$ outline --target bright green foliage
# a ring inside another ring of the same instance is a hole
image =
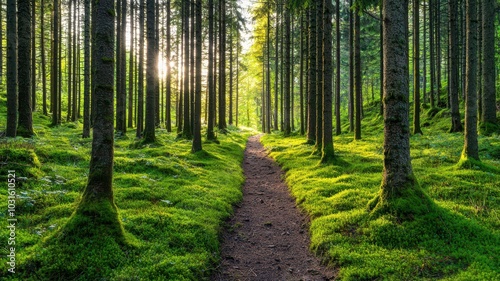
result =
[[[500,172],[500,143],[498,136],[488,137],[479,136],[480,155],[483,166],[469,165],[466,169],[456,164],[461,156],[463,137],[461,133],[447,134],[449,120],[446,112],[438,112],[422,119],[428,124],[423,129],[424,135],[411,136],[411,152],[413,169],[421,189],[389,203],[385,211],[371,213],[368,207],[377,202],[370,202],[379,191],[382,174],[382,122],[376,112],[378,106],[366,108],[364,121],[365,139],[353,141],[352,137],[344,134],[335,138],[336,156],[335,163],[319,164],[319,157],[310,153],[312,147],[304,143],[304,138],[300,136],[284,139],[278,135],[263,136],[263,142],[271,154],[287,172],[286,180],[297,202],[311,217],[311,248],[332,266],[340,268],[339,278],[345,280],[500,280],[500,274]]]
[[[115,143],[114,187],[115,203],[88,204],[88,209],[75,211],[86,183],[90,157],[91,139],[81,139],[81,125],[77,123],[64,123],[59,127],[48,128],[51,119],[34,113],[36,137],[26,140],[20,138],[0,144],[1,156],[9,155],[8,159],[0,159],[9,163],[8,168],[16,170],[17,177],[27,177],[18,183],[16,190],[18,196],[16,210],[18,221],[16,232],[16,275],[7,272],[8,263],[0,263],[0,279],[13,278],[8,280],[206,280],[219,258],[219,244],[218,235],[224,221],[232,212],[232,205],[238,202],[242,196],[240,188],[243,182],[241,164],[246,140],[250,133],[230,126],[228,135],[218,135],[219,143],[204,143],[204,151],[191,153],[191,142],[183,140],[175,140],[175,135],[157,129],[157,142],[146,145],[135,143],[130,135],[118,138]],[[4,187],[0,193],[0,210],[7,210],[7,191]],[[4,227],[0,231],[0,236],[8,237],[8,229]],[[6,122],[4,113],[0,118],[0,123]],[[0,217],[6,220],[6,212],[1,212]]]

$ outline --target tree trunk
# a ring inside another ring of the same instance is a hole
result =
[[[404,22],[408,12],[408,4],[407,0],[402,1],[398,0],[383,0],[384,13],[383,17],[384,27],[384,165],[383,178],[381,187],[382,191],[380,197],[382,201],[404,195],[408,189],[413,188],[416,184],[413,174],[410,155],[409,128],[409,105],[408,98],[409,94],[408,79],[407,50],[406,45],[407,39]]]
[[[147,54],[146,77],[146,115],[144,135],[144,142],[153,142],[156,140],[155,135],[155,126],[156,106],[155,102],[156,92],[156,88],[158,77],[157,73],[158,57],[158,49],[156,48],[155,19],[155,0],[146,0],[146,6],[147,18],[146,22],[147,26]]]
[[[305,134],[305,127],[304,120],[305,122],[304,113],[304,55],[305,51],[304,46],[304,11],[301,11],[300,16],[300,52],[299,50],[300,58],[300,63],[299,84],[300,106],[300,134],[303,135]]]
[[[435,57],[435,31],[434,24],[435,20],[434,5],[434,1],[438,0],[429,0],[428,4],[429,8],[429,35],[430,41],[429,45],[430,51],[430,93],[429,95],[431,107],[432,108],[436,107],[435,96],[436,77],[436,73],[435,68],[436,68]]]
[[[213,0],[208,0],[208,14],[209,26],[208,35],[209,39],[208,46],[208,73],[207,77],[208,89],[208,110],[207,133],[207,140],[215,140],[216,138],[214,133],[215,117],[215,110],[216,112],[215,104],[216,102],[214,76],[214,62],[215,58],[214,53],[214,44],[215,40],[214,35],[214,5]]]
[[[137,114],[136,129],[136,137],[141,138],[143,133],[144,117],[144,20],[144,13],[145,5],[144,0],[139,0],[139,51],[138,74],[138,81],[137,85],[138,89]]]
[[[461,122],[461,119],[459,111],[459,65],[460,61],[459,60],[458,24],[457,20],[458,14],[458,5],[457,0],[449,0],[449,37],[450,59],[450,71],[448,87],[449,91],[451,110],[451,125],[450,132],[461,132],[463,129]]]
[[[7,10],[6,14],[7,20],[7,118],[6,137],[16,137],[17,132],[18,116],[18,69],[17,39],[17,5],[16,0],[7,0]]]
[[[279,129],[278,124],[278,104],[279,82],[279,51],[278,53],[279,47],[279,26],[280,14],[281,6],[280,1],[276,1],[276,10],[275,43],[275,85],[274,108],[274,112],[273,116],[274,122],[273,126],[274,130],[278,130]]]
[[[183,119],[182,136],[186,139],[192,139],[190,105],[190,63],[190,50],[189,15],[190,5],[189,1],[183,1],[183,34],[183,40],[184,48],[183,57],[184,57],[183,64],[183,70],[184,74],[183,79]]]
[[[465,126],[464,147],[462,157],[468,160],[468,159],[479,160],[477,130],[477,94],[476,90],[477,60],[477,0],[466,0],[466,23],[467,27],[466,44],[467,55],[466,66],[466,94],[465,117]]]
[[[323,49],[322,53],[323,61],[323,97],[323,117],[322,156],[321,161],[324,163],[330,161],[334,156],[332,122],[332,98],[333,94],[332,92],[333,88],[332,53],[332,27],[333,5],[331,0],[324,0],[323,19],[324,26],[325,26],[323,34]]]
[[[54,0],[54,4],[52,14],[53,17],[52,22],[53,29],[52,34],[52,72],[50,75],[51,84],[50,88],[50,92],[52,112],[52,125],[58,125],[61,123],[59,117],[60,108],[59,105],[59,95],[60,91],[59,84],[60,77],[59,72],[59,57],[60,59],[59,50],[59,0]]]
[[[219,46],[219,105],[219,119],[218,126],[220,131],[225,131],[227,127],[226,120],[226,99],[225,95],[226,89],[226,62],[225,58],[226,38],[226,0],[219,0],[219,12],[220,22],[219,37],[220,41]]]
[[[34,85],[31,84],[32,67],[31,62],[31,45],[32,41],[31,22],[31,0],[18,0],[18,79],[19,83],[18,88],[18,121],[17,136],[30,137],[34,134],[33,130],[32,109],[32,101],[31,90]]]
[[[413,0],[413,83],[414,107],[413,130],[413,134],[423,134],[420,126],[420,63],[420,21],[419,15],[420,13],[420,0]]]
[[[85,0],[84,3],[84,101],[83,124],[83,131],[82,138],[90,138],[90,12],[91,14],[90,7],[91,0]]]
[[[493,59],[495,56],[495,28],[494,24],[496,1],[490,0],[483,0],[483,15],[482,46],[483,59],[482,68],[482,75],[483,79],[482,88],[483,107],[481,119],[481,122],[484,128],[484,132],[488,134],[492,133],[492,129],[497,126],[496,109],[496,98],[495,77],[496,73],[495,68],[495,60]]]
[[[31,30],[31,64],[32,68],[31,79],[31,97],[32,99],[31,104],[31,108],[33,112],[36,111],[36,104],[37,99],[36,94],[36,1],[32,0],[31,1],[31,27],[30,32]],[[0,76],[0,81],[1,79],[1,74]]]
[[[355,122],[354,127],[355,130],[354,139],[357,140],[361,139],[361,128],[362,106],[363,108],[362,99],[362,88],[361,65],[361,57],[360,34],[361,30],[360,17],[359,11],[353,11],[354,15],[354,89],[355,95],[354,99],[355,111]]]
[[[290,135],[291,131],[290,122],[290,117],[291,79],[291,59],[290,61],[291,53],[291,30],[290,17],[291,11],[287,4],[284,11],[285,23],[285,51],[284,64],[285,68],[284,81],[284,116],[283,120],[284,124],[284,135],[286,136]]]
[[[317,20],[317,15],[315,9],[309,6],[308,11],[308,15],[307,15],[309,23],[308,30],[309,28],[308,49],[308,59],[309,67],[307,71],[308,79],[308,122],[307,143],[314,144],[316,139],[316,82],[317,72],[316,49],[316,39],[317,35],[316,30]]]
[[[271,85],[270,66],[271,54],[270,31],[271,27],[270,16],[270,7],[268,7],[267,12],[267,17],[266,40],[266,78],[267,76],[266,82],[265,113],[266,118],[265,123],[265,133],[271,133]],[[230,79],[230,89],[232,85],[232,79]],[[232,56],[230,60],[232,62]],[[230,113],[231,111],[231,105],[230,107]],[[231,94],[230,95],[231,100]]]
[[[129,73],[128,84],[129,82],[128,89],[129,89],[128,96],[128,108],[127,127],[132,129],[133,125],[133,112],[134,104],[133,106],[134,88],[134,67],[135,63],[134,32],[135,28],[134,23],[135,23],[134,12],[134,4],[132,0],[130,3],[130,42],[129,65]]]
[[[324,77],[323,68],[323,64],[322,47],[324,28],[324,23],[322,17],[323,5],[323,1],[317,1],[315,6],[315,10],[317,21],[316,32],[316,49],[312,50],[312,51],[316,52],[316,118],[316,136],[315,151],[321,155],[323,132],[322,134],[323,124],[323,75]]]
[[[166,64],[167,62],[166,69],[167,72],[166,81],[166,126],[167,132],[172,132],[171,108],[172,98],[171,80],[172,76],[171,71],[171,61],[172,59],[171,52],[171,2],[172,1],[168,0],[166,2],[166,55],[167,59]]]
[[[348,106],[349,126],[349,131],[354,133],[355,126],[354,121],[355,123],[355,106],[354,77],[354,14],[351,8],[349,8],[349,102]],[[349,0],[349,7],[352,7],[353,0]]]
[[[94,62],[95,66],[95,73],[92,78],[95,84],[96,112],[96,116],[93,131],[93,136],[92,149],[88,182],[83,194],[82,200],[79,206],[79,210],[91,203],[98,203],[103,201],[111,203],[114,209],[112,185],[113,173],[114,134],[113,125],[114,114],[113,109],[114,57],[114,20],[114,14],[109,12],[114,9],[113,0],[101,0],[95,3],[96,7],[96,16],[93,20],[96,26],[96,34],[95,43],[99,58]]]
[[[193,136],[192,152],[196,152],[202,150],[201,131],[201,103],[202,95],[201,97],[202,79],[202,33],[201,35],[202,27],[202,5],[201,0],[196,0],[195,6],[196,14],[196,21],[195,19],[196,26],[195,31],[196,29],[196,55],[195,62],[196,70],[195,93],[194,119]]]
[[[45,41],[45,23],[44,19],[45,15],[45,4],[44,0],[41,0],[40,5],[40,53],[41,59],[40,66],[41,64],[42,94],[42,111],[44,116],[48,115],[47,106],[47,92],[46,69],[46,64]],[[0,81],[2,80],[0,76]]]
[[[336,0],[336,52],[335,50],[336,58],[336,64],[335,95],[335,106],[336,124],[335,128],[336,130],[335,134],[340,135],[342,131],[341,126],[341,113],[340,111],[341,103],[341,56],[340,51],[341,53],[340,44],[341,40],[340,27],[340,1]]]

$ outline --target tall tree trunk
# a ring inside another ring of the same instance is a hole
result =
[[[457,0],[449,0],[449,37],[450,59],[450,71],[448,87],[449,91],[451,110],[451,125],[450,132],[459,132],[463,130],[459,109],[459,59],[458,24],[457,20],[458,14],[458,5]]]
[[[271,27],[270,18],[270,7],[268,7],[267,12],[267,17],[266,40],[266,77],[267,77],[266,81],[265,102],[265,118],[266,116],[265,125],[265,133],[271,133],[271,85],[270,66],[271,54],[270,31]],[[230,79],[230,89],[232,86],[232,79]],[[232,55],[229,62],[232,66]],[[231,98],[231,89],[230,91],[230,100]],[[230,69],[233,68],[230,65]],[[230,113],[231,111],[231,105],[230,107]],[[232,71],[230,70],[230,74]]]
[[[291,13],[289,5],[286,5],[284,13],[285,21],[285,51],[284,64],[285,68],[284,83],[284,116],[283,120],[284,124],[284,135],[286,136],[290,135],[291,131],[290,123],[291,85],[291,32],[290,15]]]
[[[129,89],[128,96],[128,108],[127,127],[132,129],[133,125],[133,110],[134,106],[133,102],[134,92],[134,76],[135,54],[135,48],[134,42],[135,38],[134,36],[135,32],[135,27],[134,22],[135,24],[134,11],[134,3],[132,0],[130,3],[130,38],[129,69],[129,79],[128,77],[129,82],[128,89]]]
[[[183,12],[183,18],[184,26],[183,24],[184,51],[183,55],[184,59],[183,72],[184,72],[183,81],[183,119],[182,136],[187,139],[191,139],[192,137],[190,107],[190,69],[189,65],[190,59],[190,36],[189,17],[190,5],[189,1],[183,1],[184,5]]]
[[[166,126],[167,132],[172,132],[171,108],[172,98],[172,91],[171,82],[172,78],[171,69],[171,59],[172,61],[171,51],[171,1],[167,0],[166,5],[166,55],[167,59],[166,63],[167,63],[166,69],[167,73],[166,80]]]
[[[281,5],[279,0],[277,0],[276,3],[276,10],[275,43],[275,84],[274,107],[274,112],[273,116],[274,122],[273,126],[274,130],[278,130],[278,104],[279,82],[279,51],[278,53],[279,47],[279,25]]]
[[[6,14],[7,22],[7,120],[6,137],[16,137],[18,121],[18,68],[18,57],[17,50],[18,52],[17,23],[17,5],[16,0],[7,0],[7,10]]]
[[[413,0],[413,87],[414,103],[413,134],[423,134],[420,126],[420,63],[420,18],[420,0]]]
[[[482,14],[483,18],[482,22],[483,26],[482,31],[482,51],[483,55],[482,72],[483,81],[482,86],[483,109],[482,111],[481,122],[485,130],[483,131],[487,134],[491,133],[491,125],[493,125],[493,129],[497,124],[496,111],[496,91],[495,84],[496,86],[495,77],[496,79],[495,62],[494,58],[495,56],[495,28],[494,24],[496,1],[490,0],[482,0],[483,4],[482,6],[483,10]]]
[[[476,90],[477,60],[477,0],[466,0],[466,23],[467,27],[466,46],[467,53],[466,68],[466,94],[465,117],[465,126],[464,147],[462,155],[463,158],[468,159],[479,160],[477,132],[477,94]]]
[[[322,17],[323,5],[323,1],[317,1],[315,4],[315,11],[317,20],[316,39],[316,50],[312,50],[316,52],[316,114],[316,135],[315,152],[321,154],[322,144],[322,140],[323,132],[322,134],[323,124],[323,74],[323,64],[322,47],[324,28],[324,23]]]
[[[4,71],[3,66],[4,61],[3,58],[4,55],[3,50],[4,47],[3,42],[4,37],[3,36],[3,32],[0,32],[0,85],[4,84],[3,83],[3,75]],[[3,9],[0,9],[0,30],[4,31],[3,24]],[[41,20],[43,23],[43,14],[42,12]],[[43,4],[43,0],[41,0],[41,7]],[[43,12],[43,8],[41,8],[42,10]],[[43,26],[42,29],[43,31]]]
[[[114,14],[109,12],[115,8],[112,0],[100,0],[95,3],[96,7],[96,16],[93,20],[96,26],[96,34],[95,43],[99,58],[94,62],[95,66],[95,72],[92,78],[95,84],[96,112],[96,116],[93,131],[93,136],[92,149],[88,182],[78,209],[83,211],[85,205],[104,201],[110,203],[113,209],[116,209],[113,200],[113,192],[112,188],[113,174],[114,135],[113,124],[114,115],[113,108],[114,59],[114,25],[109,23],[114,21]]]
[[[32,68],[31,79],[31,95],[32,99],[31,103],[32,111],[36,111],[36,104],[37,99],[36,94],[36,1],[32,0],[31,1],[31,18],[32,16],[31,23],[31,64]],[[0,76],[0,81],[1,79],[1,74]]]
[[[155,101],[158,77],[157,73],[158,59],[158,49],[156,48],[155,15],[155,0],[146,0],[146,8],[147,18],[146,22],[147,26],[147,54],[146,77],[146,116],[144,134],[144,142],[154,142],[156,138],[155,135],[155,126],[156,106]]]
[[[477,93],[478,111],[478,118],[481,118],[483,105],[482,104],[482,79],[483,81],[482,72],[482,61],[483,63],[482,54],[482,40],[483,42],[482,33],[482,0],[477,0],[477,29],[478,27],[477,34],[477,74],[476,78],[477,80],[476,89]]]
[[[33,130],[32,109],[32,103],[31,88],[33,87],[31,77],[32,73],[31,56],[31,34],[32,36],[31,27],[31,0],[18,0],[18,79],[19,83],[18,90],[18,121],[17,136],[30,137],[34,134]]]
[[[430,50],[430,92],[429,96],[430,100],[431,108],[434,108],[436,105],[435,99],[436,81],[436,74],[435,67],[436,69],[435,52],[435,27],[434,29],[435,15],[434,11],[435,7],[434,2],[438,0],[429,0],[428,4],[429,8],[429,34],[430,42],[429,46]]]
[[[317,35],[316,30],[317,20],[317,15],[315,9],[309,6],[307,14],[308,22],[309,35],[308,42],[308,62],[309,66],[307,71],[308,79],[308,122],[307,143],[314,144],[316,139],[316,82],[317,72],[316,49],[316,39]]]
[[[195,27],[196,33],[196,53],[195,64],[196,70],[195,93],[194,120],[192,152],[196,152],[202,150],[201,131],[201,103],[202,95],[201,97],[202,79],[202,33],[202,5],[201,0],[196,0],[195,6],[196,14]]]
[[[441,12],[440,5],[441,0],[435,0],[435,27],[436,31],[435,33],[436,61],[436,80],[437,85],[436,102],[438,107],[440,107],[441,101],[442,81],[441,76],[441,67],[442,69],[441,60]]]
[[[361,139],[361,126],[362,106],[363,108],[362,99],[362,88],[361,65],[361,57],[360,34],[361,30],[360,17],[359,11],[353,11],[354,15],[354,89],[355,95],[354,99],[355,110],[354,139],[358,140]]]
[[[228,41],[229,49],[229,102],[228,121],[229,125],[233,125],[233,48],[234,43],[233,38],[234,28],[231,23],[229,34],[229,43]]]
[[[215,122],[215,113],[216,109],[215,107],[216,99],[215,92],[214,69],[214,62],[215,58],[214,53],[214,44],[215,40],[214,35],[214,4],[213,0],[208,0],[208,17],[209,23],[208,38],[208,73],[207,77],[208,89],[208,110],[207,133],[207,140],[215,140],[214,128]]]
[[[380,53],[380,78],[379,82],[380,84],[380,90],[379,88],[380,94],[380,115],[382,115],[383,117],[384,111],[383,95],[384,89],[383,85],[384,77],[384,71],[383,73],[384,65],[384,60],[383,43],[384,39],[383,26],[383,5],[380,5],[380,26],[379,24],[380,32],[380,36],[379,34],[380,39],[379,43]]]
[[[332,27],[333,5],[331,0],[324,0],[323,19],[322,19],[325,27],[323,34],[323,49],[322,53],[323,61],[323,97],[323,111],[322,109],[323,117],[322,155],[321,162],[327,162],[334,157],[332,121],[332,101],[333,91],[332,50]]]
[[[90,66],[90,28],[90,19],[91,8],[90,6],[91,0],[85,0],[84,3],[84,98],[83,127],[83,131],[82,138],[90,138]]]
[[[355,107],[354,76],[354,14],[353,9],[349,8],[349,102],[348,106],[349,126],[349,131],[354,133],[355,126],[354,121],[355,123]],[[354,0],[349,0],[349,7],[353,7],[352,6]]]
[[[409,126],[409,105],[408,98],[409,94],[408,79],[407,51],[406,44],[408,39],[406,35],[406,27],[403,23],[408,14],[408,0],[383,0],[384,13],[383,17],[384,27],[384,138],[384,167],[379,204],[384,203],[384,201],[407,194],[407,190],[416,187],[416,182],[413,174],[410,155]]]
[[[191,133],[189,138],[191,138],[193,133],[194,123],[194,106],[195,102],[194,98],[195,90],[195,26],[194,21],[195,15],[194,1],[190,1],[188,19],[190,37],[189,42],[189,102],[190,100],[189,107],[189,118],[190,122]]]
[[[44,21],[45,15],[45,4],[44,0],[41,0],[40,3],[40,52],[41,60],[40,64],[41,68],[42,90],[42,109],[43,115],[48,115],[47,106],[47,92],[46,69],[46,64],[45,41],[45,19]],[[2,80],[0,76],[0,81]]]
[[[299,88],[300,102],[300,134],[303,135],[305,134],[305,127],[304,108],[304,55],[305,51],[304,46],[304,11],[301,11],[300,16],[300,52],[299,50],[300,57],[300,65],[299,84],[300,90]]]
[[[220,41],[219,46],[219,105],[219,119],[218,126],[220,131],[225,131],[227,127],[226,120],[226,99],[225,95],[226,89],[226,62],[225,58],[226,44],[226,0],[219,0],[219,12],[220,22],[219,37]]]
[[[144,117],[144,23],[145,19],[144,14],[145,4],[144,0],[139,0],[139,50],[138,73],[138,81],[137,85],[138,89],[137,114],[136,129],[136,137],[141,138],[143,133]]]
[[[67,26],[68,26],[67,44],[66,48],[67,54],[67,58],[66,62],[67,66],[66,68],[67,72],[67,94],[68,100],[67,109],[67,113],[66,122],[70,121],[71,117],[72,109],[72,90],[73,82],[72,84],[73,78],[73,47],[72,49],[73,42],[72,38],[74,34],[72,29],[73,25],[72,24],[72,20],[74,16],[72,6],[74,0],[69,0],[68,16]]]
[[[336,69],[335,76],[336,74],[335,85],[335,107],[336,123],[335,130],[336,130],[335,134],[340,135],[342,131],[341,126],[341,108],[340,110],[341,102],[341,56],[340,51],[341,53],[340,45],[341,41],[340,26],[340,1],[336,0],[336,22],[335,26],[336,30],[336,52],[335,50],[336,58]]]

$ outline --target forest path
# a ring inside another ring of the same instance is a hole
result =
[[[243,168],[246,181],[243,187],[243,200],[235,209],[234,215],[227,223],[228,227],[222,235],[221,254],[222,260],[212,277],[212,281],[244,281],[251,280],[274,281],[310,281],[333,280],[335,276],[332,270],[326,268],[309,252],[308,218],[298,210],[286,184],[282,180],[283,171],[267,154],[260,141],[260,136],[251,136],[248,141],[243,162]]]

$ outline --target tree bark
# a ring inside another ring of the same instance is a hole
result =
[[[481,121],[485,129],[486,134],[492,133],[489,129],[490,125],[497,126],[496,109],[496,90],[495,86],[496,82],[495,60],[493,59],[495,56],[495,28],[494,24],[496,1],[490,0],[483,0],[483,22],[482,35],[483,39],[482,44],[483,61],[482,66],[482,75],[483,79],[482,88],[483,107]]]
[[[335,134],[339,136],[342,132],[341,125],[341,108],[340,110],[341,102],[341,56],[340,51],[341,53],[340,45],[341,41],[340,26],[340,1],[336,0],[336,26],[335,24],[336,30],[336,71],[335,73],[336,77],[335,82],[335,111],[336,119]]]
[[[285,21],[285,51],[284,64],[285,68],[284,81],[284,116],[283,120],[284,124],[284,135],[286,136],[290,135],[291,131],[290,118],[290,108],[291,100],[290,102],[291,94],[291,34],[290,13],[291,15],[290,7],[286,4],[284,13]]]
[[[307,16],[309,21],[308,26],[309,33],[308,44],[308,62],[309,66],[307,71],[308,79],[308,122],[307,143],[314,144],[316,139],[316,79],[317,75],[316,46],[316,39],[317,35],[316,30],[316,25],[317,25],[315,9],[309,7]]]
[[[18,120],[18,85],[17,44],[17,5],[16,0],[7,0],[7,10],[6,14],[7,22],[6,26],[7,28],[7,91],[7,118],[6,137],[16,137]]]
[[[31,78],[32,72],[31,57],[31,45],[32,41],[31,22],[31,0],[18,0],[18,79],[19,83],[18,88],[18,119],[17,136],[30,137],[34,134],[33,130],[32,109],[32,96],[31,91],[33,86]]]
[[[323,34],[323,49],[322,53],[323,61],[323,97],[323,117],[322,156],[321,161],[326,162],[330,161],[334,157],[332,121],[332,100],[333,92],[332,49],[332,27],[333,5],[331,0],[324,0],[323,21],[325,26]]]
[[[145,22],[144,15],[145,4],[144,0],[139,0],[139,51],[138,74],[138,81],[137,85],[138,89],[137,114],[136,129],[136,137],[141,138],[143,133],[144,117],[144,20]]]
[[[91,14],[90,7],[91,0],[85,0],[84,3],[84,101],[83,124],[83,131],[82,138],[90,138],[90,71],[91,73],[90,64],[90,12]]]
[[[463,129],[459,109],[459,59],[458,24],[457,20],[458,14],[458,5],[457,0],[449,0],[449,37],[450,59],[450,67],[449,84],[448,86],[450,99],[451,111],[451,125],[450,132],[461,132]]]
[[[382,191],[381,196],[383,200],[401,196],[406,190],[415,186],[416,182],[413,174],[410,155],[409,128],[409,105],[408,98],[409,94],[408,79],[407,50],[406,45],[407,39],[404,22],[408,12],[408,4],[407,0],[383,0],[384,14],[383,13],[384,30],[384,163],[383,178],[381,187]]]
[[[209,39],[208,46],[208,73],[207,77],[208,89],[208,110],[207,133],[207,140],[214,140],[216,139],[214,131],[215,119],[215,115],[216,107],[215,109],[216,97],[215,89],[214,72],[214,62],[215,58],[214,53],[214,44],[215,40],[214,35],[214,4],[213,0],[208,0],[208,14],[209,26],[208,35]]]
[[[196,53],[195,62],[196,70],[195,93],[194,118],[193,139],[192,152],[196,152],[202,150],[201,131],[201,98],[202,66],[202,33],[201,35],[202,27],[202,5],[201,0],[196,0],[195,6],[196,14],[196,36]]]
[[[466,48],[467,52],[466,59],[466,86],[465,123],[464,148],[462,154],[463,158],[468,159],[479,160],[478,142],[477,135],[477,94],[476,90],[477,60],[477,0],[466,0],[466,33]]]
[[[156,140],[155,133],[155,129],[156,103],[155,105],[156,97],[156,88],[158,77],[157,72],[158,60],[158,49],[156,48],[155,19],[155,0],[146,0],[146,8],[147,18],[146,22],[147,26],[147,54],[146,77],[146,116],[144,134],[144,142],[153,142]]]
[[[171,115],[172,91],[171,82],[172,78],[171,69],[171,62],[172,58],[171,53],[171,40],[172,42],[171,35],[171,1],[167,0],[166,3],[166,51],[167,62],[166,70],[167,72],[166,81],[166,126],[167,132],[172,132],[172,127],[171,122],[172,124]]]
[[[355,94],[354,101],[355,108],[354,109],[355,113],[354,132],[354,139],[357,140],[361,139],[361,126],[362,106],[363,108],[362,99],[362,87],[361,64],[361,49],[360,42],[361,44],[360,35],[361,30],[360,15],[358,10],[353,11],[354,15],[354,90]]]
[[[413,85],[414,105],[413,128],[413,134],[423,134],[420,126],[420,88],[420,25],[420,20],[419,16],[420,12],[420,0],[413,0]]]
[[[96,18],[93,20],[96,26],[96,37],[95,39],[96,49],[99,50],[98,58],[95,62],[95,74],[92,78],[95,84],[96,112],[96,116],[93,131],[93,137],[91,158],[89,175],[87,185],[84,191],[82,200],[80,206],[86,203],[94,202],[98,202],[102,200],[113,202],[113,195],[112,184],[113,174],[114,132],[113,126],[114,114],[113,106],[114,60],[114,47],[115,39],[114,15],[108,11],[114,10],[114,5],[112,0],[101,0],[96,3]]]

